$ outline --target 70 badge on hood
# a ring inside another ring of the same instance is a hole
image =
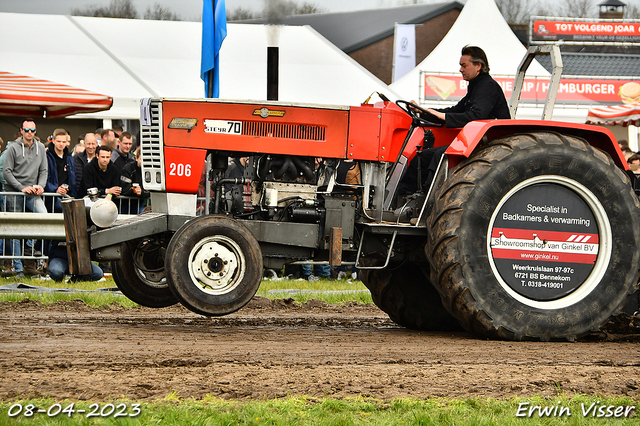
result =
[[[236,135],[242,135],[243,123],[240,121],[218,120],[209,119],[205,119],[204,124],[205,128],[204,129],[205,133],[225,134]]]

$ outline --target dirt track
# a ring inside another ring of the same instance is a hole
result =
[[[361,395],[386,400],[401,397],[494,397],[552,395],[561,390],[570,395],[575,393],[640,396],[640,356],[638,335],[610,336],[614,341],[589,339],[574,343],[495,342],[479,340],[466,333],[437,333],[417,332],[399,328],[373,305],[329,306],[316,300],[297,307],[291,302],[257,298],[241,311],[231,316],[214,319],[201,317],[179,306],[165,309],[89,308],[82,301],[61,302],[45,307],[34,301],[0,303],[0,399],[46,396],[96,401],[122,396],[138,401],[162,398],[174,390],[182,397],[200,398],[209,393],[217,397],[242,399],[282,397],[288,395],[341,398]]]

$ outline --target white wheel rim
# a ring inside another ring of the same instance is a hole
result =
[[[217,235],[200,240],[189,253],[188,266],[190,277],[199,290],[210,295],[224,295],[234,290],[242,281],[246,271],[246,266],[245,258],[240,247],[234,240],[222,235]]]
[[[513,298],[525,305],[535,308],[547,310],[566,308],[584,299],[597,287],[606,272],[611,257],[612,245],[612,233],[607,214],[600,202],[591,191],[581,184],[571,179],[562,176],[549,175],[535,177],[522,182],[509,191],[502,199],[494,211],[490,220],[487,237],[487,253],[493,274],[502,288],[506,292]],[[567,295],[558,299],[546,301],[535,300],[525,296],[513,290],[511,286],[505,282],[495,263],[492,248],[492,233],[497,216],[504,204],[516,193],[527,187],[540,183],[547,183],[558,184],[570,189],[584,201],[593,215],[598,228],[599,246],[595,263],[589,275],[577,288]]]

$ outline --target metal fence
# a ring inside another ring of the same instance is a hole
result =
[[[20,192],[0,192],[0,260],[9,259],[47,259],[49,240],[65,240],[64,220],[60,206],[60,201],[66,197],[56,193],[45,193],[37,198]],[[121,214],[138,214],[144,207],[148,201],[135,197],[120,196],[114,200]],[[43,204],[47,212],[41,212]],[[26,243],[31,239],[31,244]],[[29,245],[35,249],[30,249]]]

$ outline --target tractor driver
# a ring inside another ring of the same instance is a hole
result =
[[[421,115],[427,120],[444,122],[447,127],[462,127],[471,121],[487,119],[510,119],[510,113],[502,87],[489,75],[489,66],[486,54],[480,47],[468,45],[462,48],[460,63],[460,71],[464,80],[469,82],[466,95],[454,106],[441,109],[426,109],[430,116]],[[420,154],[423,187],[428,188],[434,176],[441,157],[448,146],[447,145],[423,150]],[[417,162],[414,158],[409,165],[399,185],[398,192],[401,196],[417,191]]]
[[[447,127],[462,127],[470,121],[488,119],[510,119],[510,114],[504,93],[501,87],[489,74],[488,60],[485,53],[479,46],[464,46],[462,50],[462,55],[460,59],[460,72],[464,80],[469,82],[466,96],[461,99],[455,106],[442,109],[425,109],[439,120],[444,121]]]

